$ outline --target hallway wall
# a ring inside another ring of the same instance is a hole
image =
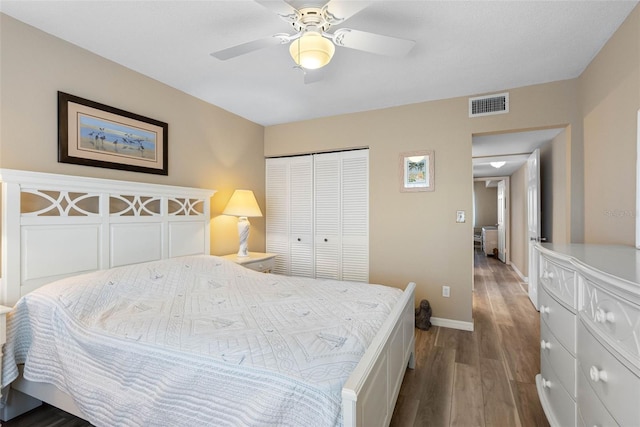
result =
[[[480,228],[484,226],[495,226],[497,222],[497,187],[486,187],[486,181],[474,181],[474,228]]]

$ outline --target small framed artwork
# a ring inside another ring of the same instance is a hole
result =
[[[400,192],[423,192],[435,190],[434,173],[434,151],[430,150],[417,151],[401,153],[399,157]]]
[[[58,162],[164,175],[168,175],[168,124],[163,122],[58,91]]]

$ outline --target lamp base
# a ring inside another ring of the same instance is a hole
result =
[[[248,239],[250,231],[250,224],[247,217],[239,217],[238,223],[238,227],[239,241],[240,242],[239,249],[237,256],[240,257],[249,257],[248,250]]]

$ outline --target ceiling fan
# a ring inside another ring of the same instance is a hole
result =
[[[332,0],[321,7],[303,7],[298,10],[283,0],[254,0],[259,4],[274,12],[293,27],[295,32],[291,34],[279,33],[224,49],[211,53],[212,56],[221,60],[226,60],[264,48],[276,45],[290,44],[289,51],[296,65],[304,71],[318,69],[328,64],[333,56],[336,46],[349,48],[382,55],[401,57],[407,54],[414,45],[416,41],[397,38],[346,28],[340,28],[330,33],[329,29],[335,25],[340,24],[372,3],[365,1]]]

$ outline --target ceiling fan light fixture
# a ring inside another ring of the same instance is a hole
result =
[[[507,163],[504,161],[498,161],[494,162],[490,162],[490,165],[493,167],[498,169],[505,165]]]
[[[332,58],[335,51],[335,46],[330,40],[324,37],[320,33],[313,31],[308,31],[300,37],[292,42],[289,49],[291,55],[296,64],[306,69],[318,69],[328,64]]]

